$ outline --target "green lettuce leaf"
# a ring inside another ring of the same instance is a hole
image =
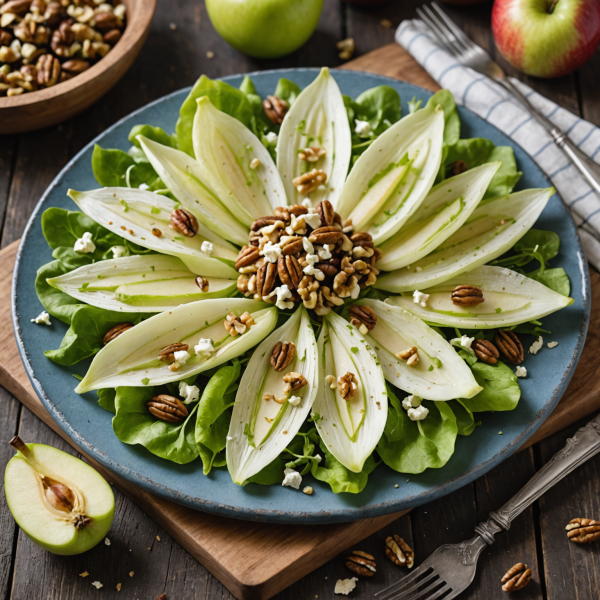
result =
[[[452,410],[456,418],[458,431],[458,435],[465,436],[469,436],[474,431],[475,427],[481,424],[481,422],[476,422],[473,413],[463,404],[462,400],[453,400],[447,403]]]
[[[279,98],[286,101],[291,106],[295,102],[297,98],[300,94],[302,90],[297,84],[285,78],[281,78],[278,82],[275,90],[274,95]]]
[[[116,389],[110,388],[106,388],[97,391],[99,405],[106,410],[115,414],[116,412],[115,401],[116,393]]]
[[[167,134],[162,128],[149,125],[135,125],[131,130],[128,136],[128,139],[131,144],[137,148],[141,149],[141,145],[136,136],[141,135],[153,141],[173,148],[177,148],[177,141],[175,136]]]
[[[460,121],[452,93],[448,90],[442,89],[430,97],[426,106],[434,106],[439,105],[443,108],[445,125],[444,127],[443,142],[446,147],[451,146],[459,140],[460,134]],[[491,159],[483,162],[494,162]]]
[[[563,268],[552,268],[550,269],[544,269],[542,273],[538,271],[531,273],[527,273],[527,276],[543,284],[554,291],[568,297],[570,294],[570,280]]]
[[[468,410],[472,412],[497,411],[507,411],[515,409],[519,401],[521,392],[516,375],[506,364],[499,362],[495,365],[491,365],[477,361],[471,367],[477,383],[484,388],[480,393],[469,399],[460,399],[461,404]]]
[[[358,96],[354,102],[353,107],[356,119],[368,121],[372,132],[377,136],[382,133],[401,118],[401,112],[400,97],[397,91],[389,86],[382,85],[367,90]],[[355,124],[351,122],[351,130],[354,131]]]

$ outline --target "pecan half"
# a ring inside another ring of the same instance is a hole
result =
[[[238,255],[237,259],[235,263],[235,269],[239,271],[242,268],[246,267],[255,263],[261,258],[259,249],[256,247],[251,245],[249,246],[244,246],[240,251]]]
[[[344,234],[334,226],[323,226],[312,231],[308,240],[314,244],[322,245],[326,244],[331,246],[337,244],[344,236]]]
[[[81,73],[90,68],[90,63],[87,61],[79,59],[70,59],[72,60],[65,61],[62,65],[63,71],[71,75],[76,75]]]
[[[284,100],[272,95],[267,95],[266,99],[263,102],[263,109],[268,118],[276,125],[280,125],[282,122],[285,115],[289,109],[289,104]]]
[[[373,556],[365,552],[357,550],[354,550],[346,559],[346,566],[351,570],[360,576],[369,577],[373,576],[376,571],[376,563]]]
[[[451,297],[453,304],[463,306],[475,306],[484,302],[483,291],[478,287],[470,285],[459,285],[452,290]]]
[[[54,27],[59,24],[64,15],[64,9],[58,0],[57,1],[49,2],[44,12],[43,18],[45,23],[50,27]]]
[[[194,279],[196,280],[195,281],[196,285],[200,288],[201,292],[206,293],[209,291],[209,281],[205,277],[199,276]]]
[[[0,8],[0,14],[11,13],[21,15],[27,12],[31,4],[31,0],[10,0]]]
[[[296,348],[294,342],[283,342],[279,341],[274,347],[271,355],[270,362],[271,366],[277,371],[282,371],[289,366],[295,356]]]
[[[315,264],[315,268],[319,269],[321,271],[328,277],[335,277],[338,272],[338,268],[335,265],[328,262],[320,262]]]
[[[276,217],[286,221],[291,221],[291,215],[297,217],[301,215],[308,214],[308,209],[306,206],[299,204],[293,204],[295,205],[281,207],[277,207],[274,212]]]
[[[316,208],[316,212],[319,216],[321,220],[322,226],[333,226],[335,222],[335,218],[336,214],[332,204],[328,200],[324,200],[318,203]]]
[[[570,541],[577,543],[590,543],[599,539],[600,539],[600,522],[595,520],[584,518],[575,518],[566,526],[567,534]]]
[[[272,225],[280,219],[276,216],[264,216],[254,221],[251,226],[251,231],[258,231],[267,226]]]
[[[295,236],[288,236],[286,239],[280,242],[280,246],[282,250],[282,255],[295,255],[301,253],[303,250],[303,238]]]
[[[107,332],[103,338],[103,345],[107,345],[111,341],[115,339],[123,333],[128,330],[134,327],[133,323],[125,322],[113,327]]]
[[[358,383],[355,375],[351,372],[347,372],[346,374],[338,378],[338,389],[341,396],[344,400],[349,400],[355,396],[358,390]]]
[[[275,263],[266,262],[257,270],[255,299],[259,300],[268,295],[272,292],[275,286],[277,278],[277,264]]]
[[[180,422],[188,416],[188,409],[178,398],[165,394],[159,394],[146,403],[151,414],[163,421],[173,423]]]
[[[175,361],[174,353],[180,351],[187,351],[189,348],[188,344],[178,342],[169,345],[162,349],[159,353],[158,359],[163,362],[171,362]]]
[[[293,179],[293,183],[299,193],[306,195],[316,190],[320,185],[324,185],[327,180],[327,175],[322,169],[314,169],[313,170]]]
[[[377,323],[377,316],[373,310],[370,307],[357,305],[352,305],[349,310],[350,320],[351,324],[357,328],[364,334],[374,329]],[[363,333],[362,328],[366,329]]]
[[[507,330],[501,330],[496,333],[494,341],[497,348],[504,359],[513,364],[520,364],[524,358],[524,352],[523,347],[518,337],[513,331]]]
[[[297,391],[302,388],[306,386],[308,383],[307,379],[301,374],[296,372],[290,372],[283,376],[284,385],[283,389],[286,394]]]
[[[372,238],[370,234],[366,232],[357,232],[350,236],[350,240],[355,247],[357,246],[365,248],[373,248],[374,244]]]
[[[308,162],[317,162],[320,158],[326,154],[326,149],[319,147],[308,147],[298,152],[298,157],[302,160]]]
[[[529,582],[533,572],[523,563],[517,563],[507,571],[507,573],[501,578],[502,590],[506,592],[518,591],[524,588]]]
[[[194,237],[198,230],[198,223],[196,217],[190,212],[185,209],[179,208],[172,211],[170,219],[170,227],[188,237]]]
[[[48,87],[55,85],[59,80],[61,69],[58,59],[49,54],[46,54],[39,57],[36,65],[37,69],[37,79],[39,85],[44,85]]]
[[[455,176],[460,174],[468,170],[468,166],[466,162],[462,160],[457,160],[449,165],[447,168],[451,175]]]
[[[397,353],[396,357],[406,362],[408,366],[417,366],[419,358],[418,355],[418,350],[415,346],[408,349]]]
[[[121,24],[119,19],[114,13],[106,11],[104,12],[96,13],[95,18],[95,26],[99,31],[103,32],[111,30],[117,28]]]
[[[477,339],[472,342],[471,347],[478,359],[485,363],[493,365],[496,364],[499,357],[499,353],[495,345],[490,341],[482,339]]]
[[[293,256],[279,256],[277,264],[277,272],[282,283],[288,286],[289,290],[293,291],[297,290],[303,277],[302,269],[297,259]]]
[[[108,44],[113,45],[117,43],[120,39],[123,33],[118,29],[112,29],[104,33],[103,37],[103,41]]]
[[[395,564],[399,566],[406,566],[411,569],[414,564],[414,552],[399,535],[394,534],[393,536],[388,536],[385,541],[386,546],[385,548],[385,552],[389,559]]]

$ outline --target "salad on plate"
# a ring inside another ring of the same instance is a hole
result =
[[[412,474],[446,465],[460,436],[468,436],[478,426],[478,412],[515,410],[521,395],[518,378],[527,376],[523,336],[534,336],[529,354],[536,354],[546,333],[540,319],[571,304],[569,278],[563,269],[548,266],[561,245],[557,233],[532,228],[554,192],[553,188],[512,191],[520,177],[512,149],[481,138],[460,139],[460,119],[452,95],[443,89],[423,104],[413,98],[403,116],[398,92],[383,84],[353,98],[345,97],[326,67],[305,90],[283,78],[271,95],[262,100],[248,76],[239,89],[201,76],[183,103],[174,134],[147,123],[131,129],[129,151],[96,147],[91,161],[98,189],[69,191],[74,210],[47,208],[41,226],[55,259],[39,269],[35,287],[46,312],[33,321],[50,324],[50,316],[70,325],[59,348],[44,353],[51,361],[66,367],[93,356],[90,367],[75,389],[78,394],[96,391],[100,405],[113,414],[113,431],[122,443],[141,445],[158,457],[181,464],[201,459],[204,474],[226,467],[234,484],[280,484],[298,489],[307,475],[330,485],[333,492],[361,493],[376,467]]]

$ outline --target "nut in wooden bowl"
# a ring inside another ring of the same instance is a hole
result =
[[[114,27],[114,17],[100,16],[100,24],[93,28],[97,33],[96,39],[87,39],[89,32],[76,17],[86,19],[80,10],[94,10],[86,3],[73,3],[66,7],[61,6],[61,2],[46,2],[43,15],[26,20],[30,7],[43,7],[41,2],[32,2],[17,15],[18,25],[10,25],[10,42],[6,34],[0,45],[0,49],[7,48],[4,53],[20,54],[21,58],[10,55],[12,62],[1,60],[6,64],[19,64],[18,74],[27,87],[31,86],[31,91],[9,82],[11,89],[22,88],[23,92],[8,96],[0,95],[0,135],[30,131],[56,124],[73,116],[87,108],[105,94],[127,71],[137,56],[147,36],[156,6],[157,0],[123,0],[128,23],[124,30]],[[47,34],[50,52],[39,54],[39,49],[47,47],[44,43]],[[92,53],[100,54],[105,53],[104,57],[93,64]],[[41,20],[33,32],[27,22]],[[48,7],[55,8],[61,14],[50,14]],[[15,69],[11,67],[11,74],[4,75],[13,78]],[[23,64],[23,48],[25,53],[27,64]],[[61,18],[63,10],[69,20]],[[15,48],[9,46],[14,42]]]

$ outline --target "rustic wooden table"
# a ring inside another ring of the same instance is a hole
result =
[[[388,19],[395,25],[414,14],[418,0],[393,0],[376,9],[362,10],[343,5],[337,0],[327,0],[318,31],[305,47],[291,56],[275,61],[257,61],[237,53],[218,37],[208,19],[203,0],[161,0],[146,44],[135,64],[122,81],[90,110],[59,126],[28,134],[0,138],[0,225],[2,249],[20,236],[32,210],[46,187],[69,159],[102,130],[135,109],[159,97],[193,83],[202,72],[212,77],[273,68],[311,66],[340,66],[334,43],[350,35],[356,40],[357,56],[393,41],[393,29],[382,26],[381,19]],[[233,598],[228,591],[133,503],[116,490],[117,509],[109,546],[102,545],[79,557],[57,557],[40,549],[18,530],[0,494],[0,597],[16,600],[81,600],[94,597],[152,600],[164,592],[169,600]],[[475,582],[461,598],[488,600],[504,598],[499,582],[506,569],[516,562],[525,562],[534,570],[531,584],[519,594],[519,599],[588,600],[600,598],[600,543],[583,547],[567,542],[564,526],[574,516],[600,518],[600,455],[561,482],[515,522],[484,555]],[[473,527],[517,491],[540,466],[544,464],[575,430],[576,425],[512,457],[485,477],[447,497],[417,509],[360,544],[361,549],[382,556],[383,540],[392,532],[398,533],[415,549],[417,564],[442,543],[459,541],[472,535]],[[600,52],[576,74],[552,81],[527,80],[534,88],[575,113],[600,125]],[[2,470],[13,452],[6,442],[17,433],[26,440],[43,442],[73,453],[71,448],[8,393],[0,387],[0,466]],[[280,600],[332,599],[336,579],[351,576],[340,556],[277,596]],[[495,53],[489,25],[491,1],[477,7],[447,9],[477,42]],[[382,558],[376,575],[370,581],[361,581],[351,597],[365,600],[397,578],[398,570]],[[98,592],[79,574],[91,568],[105,587]],[[116,591],[116,583],[122,583],[121,593]]]

